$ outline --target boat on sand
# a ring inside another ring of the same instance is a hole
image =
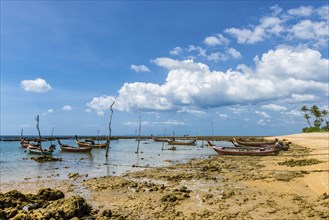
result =
[[[220,155],[231,155],[250,156],[273,156],[278,154],[279,153],[279,149],[273,148],[259,148],[241,147],[230,147],[216,146],[211,147]]]
[[[255,142],[246,142],[237,140],[234,138],[233,137],[233,141],[237,143],[239,145],[246,146],[257,147],[261,147],[267,145],[273,145],[277,143],[278,141],[278,139],[273,140],[275,141],[271,141]]]

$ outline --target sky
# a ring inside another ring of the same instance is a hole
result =
[[[303,105],[317,105],[322,109],[328,109],[329,82],[328,69],[329,8],[328,1],[1,1],[1,135],[20,135],[22,128],[24,135],[37,135],[35,116],[40,115],[40,129],[42,135],[50,135],[53,127],[55,135],[109,135],[110,107],[113,102],[112,135],[136,135],[141,116],[141,135],[239,135],[268,136],[298,133],[308,125],[300,110]]]

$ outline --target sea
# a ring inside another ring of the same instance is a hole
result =
[[[0,141],[0,183],[20,182],[31,178],[46,179],[50,177],[58,179],[67,179],[69,174],[76,173],[80,175],[86,175],[90,178],[105,176],[116,176],[128,172],[155,167],[161,167],[179,163],[184,163],[191,159],[206,158],[217,155],[215,151],[206,145],[206,142],[198,141],[196,146],[175,146],[177,150],[170,150],[174,146],[161,142],[155,142],[151,139],[141,140],[139,146],[139,154],[135,153],[137,149],[138,142],[134,139],[121,139],[111,141],[108,158],[105,157],[106,150],[94,148],[90,153],[81,153],[61,152],[57,142],[52,142],[56,147],[52,157],[61,158],[61,161],[43,162],[36,162],[30,158],[38,156],[29,153],[27,149],[21,147],[19,141]],[[66,140],[61,140],[61,143],[76,146],[75,139],[68,139]],[[41,142],[44,148],[50,145],[51,141]],[[226,146],[230,144],[227,142],[216,142],[216,144]]]

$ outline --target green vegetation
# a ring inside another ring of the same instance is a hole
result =
[[[304,114],[304,117],[307,121],[309,125],[309,127],[307,127],[303,128],[303,132],[312,132],[329,131],[329,124],[328,117],[327,117],[329,112],[325,109],[321,110],[320,109],[317,105],[314,105],[310,108],[309,108],[305,105],[303,106],[302,106],[301,110]],[[312,118],[311,115],[315,116],[314,117],[313,126],[311,125],[310,120]]]
[[[299,166],[307,166],[315,164],[323,163],[324,162],[316,159],[311,158],[313,159],[306,159],[296,160],[292,159],[282,162],[278,162],[279,165],[285,165],[290,167]]]

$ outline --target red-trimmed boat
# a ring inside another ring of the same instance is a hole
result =
[[[93,148],[105,148],[109,145],[109,141],[107,141],[104,143],[94,143],[94,141],[92,140],[87,139],[83,141],[80,141],[77,136],[78,135],[75,135],[75,139],[78,146],[81,147],[89,147],[90,144],[93,143]]]
[[[89,146],[85,147],[79,147],[79,146],[77,147],[64,144],[61,143],[59,139],[58,138],[58,142],[60,146],[61,151],[66,152],[74,152],[83,153],[87,153],[91,152],[92,149],[94,145],[94,142],[90,142]]]

